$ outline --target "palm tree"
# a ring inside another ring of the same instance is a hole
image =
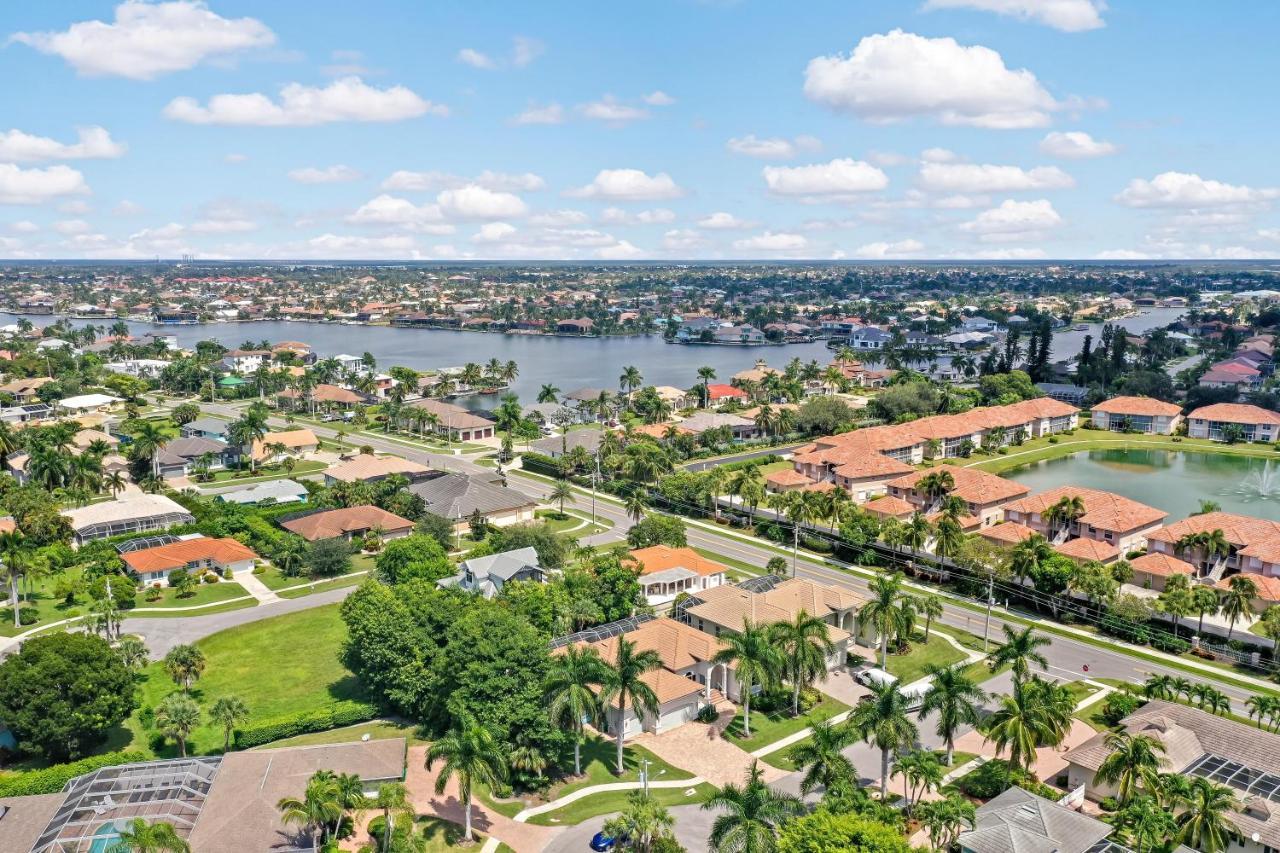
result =
[[[163,429],[158,422],[150,420],[143,420],[138,423],[131,436],[130,450],[134,458],[146,460],[153,465],[153,457],[157,450],[167,441],[167,437]]]
[[[329,834],[331,824],[336,824],[341,821],[344,812],[336,778],[331,772],[317,770],[308,781],[302,798],[285,797],[278,801],[277,808],[281,813],[281,820],[286,825],[296,824],[309,830],[313,849],[320,849],[321,837]]]
[[[716,377],[716,372],[714,368],[707,366],[702,366],[697,369],[697,375],[702,384],[702,404],[704,408],[709,404],[709,382]]]
[[[674,819],[668,810],[656,799],[645,791],[633,791],[628,797],[628,804],[621,814],[605,823],[605,833],[614,838],[627,838],[626,847],[636,853],[650,853],[656,840],[673,838]]]
[[[1203,777],[1196,777],[1191,780],[1189,794],[1185,807],[1175,818],[1178,828],[1178,841],[1182,844],[1205,853],[1225,853],[1230,841],[1238,835],[1234,827],[1225,817],[1226,813],[1239,809],[1235,795],[1231,789]]]
[[[1042,708],[1035,691],[1027,689],[1025,685],[1015,683],[1012,693],[1000,698],[1000,706],[991,716],[987,737],[995,746],[997,755],[1008,749],[1010,761],[1018,768],[1029,766],[1034,761],[1036,748],[1047,731]]]
[[[703,804],[703,810],[724,810],[713,822],[708,841],[708,850],[712,853],[771,853],[776,849],[777,835],[781,826],[789,819],[803,813],[803,803],[793,796],[779,792],[765,783],[757,762],[753,760],[744,785],[726,785]]]
[[[891,754],[915,742],[918,736],[918,727],[909,719],[908,700],[897,681],[871,687],[871,695],[850,712],[847,724],[861,739],[879,748],[881,752],[881,771],[880,794],[881,802],[886,802]]]
[[[460,798],[464,804],[464,842],[474,842],[472,827],[472,802],[473,784],[477,782],[494,787],[507,778],[507,760],[499,741],[488,728],[478,723],[466,714],[457,720],[454,727],[443,737],[432,744],[426,754],[425,768],[430,771],[437,760],[442,761],[443,765],[435,783],[435,794],[442,795],[450,778],[457,778]]]
[[[619,378],[619,384],[623,396],[628,395],[643,384],[643,378],[641,372],[637,367],[631,366],[626,366]]]
[[[186,741],[191,732],[200,725],[201,713],[196,702],[184,693],[172,693],[155,708],[155,726],[163,733],[174,737],[178,744],[181,757],[186,757]]]
[[[834,724],[827,720],[816,722],[811,728],[811,736],[789,749],[788,757],[794,766],[805,771],[800,786],[801,795],[807,795],[819,787],[829,790],[837,780],[847,780],[855,778],[856,771],[851,761],[842,752],[856,740],[856,733],[847,726]]]
[[[565,726],[572,732],[574,743],[574,776],[582,774],[580,755],[584,722],[597,723],[602,715],[601,703],[595,689],[601,685],[606,666],[593,647],[568,646],[561,655],[553,657],[544,692],[550,717],[554,724]]]
[[[383,825],[383,835],[378,850],[382,853],[390,853],[396,816],[405,815],[411,825],[413,818],[413,811],[410,805],[406,786],[398,781],[380,784],[373,806],[382,811]]]
[[[162,821],[151,823],[142,818],[135,818],[124,827],[117,830],[119,840],[106,849],[106,853],[189,853],[191,847],[182,837],[178,835],[172,824]]]
[[[27,568],[27,553],[25,538],[21,532],[16,529],[12,531],[0,532],[0,554],[9,586],[9,602],[13,615],[15,628],[20,628],[19,583]]]
[[[645,513],[648,509],[649,505],[647,498],[643,490],[637,488],[630,490],[624,499],[624,510],[633,523],[639,523],[643,518]]]
[[[889,636],[895,629],[901,617],[899,604],[903,594],[901,589],[902,573],[896,572],[889,575],[877,575],[870,580],[869,587],[870,599],[862,605],[858,613],[858,623],[865,625],[873,625],[880,634],[881,654],[881,669],[887,668],[887,652]]]
[[[561,389],[553,384],[543,384],[540,389],[536,399],[538,403],[555,403],[558,401]]]
[[[103,475],[101,486],[102,488],[111,492],[113,498],[118,496],[119,492],[123,490],[127,484],[126,479],[121,471],[115,470],[107,473]]]
[[[1103,743],[1110,752],[1095,773],[1095,782],[1115,786],[1117,800],[1121,806],[1126,805],[1144,787],[1148,793],[1155,794],[1158,790],[1158,775],[1165,748],[1163,743],[1149,735],[1137,735],[1124,731],[1108,733]]]
[[[750,703],[753,690],[757,685],[767,690],[776,683],[784,665],[782,654],[771,638],[769,629],[765,626],[756,624],[749,619],[744,619],[742,630],[720,637],[722,647],[712,659],[712,663],[732,665],[743,707],[743,736],[750,738]]]
[[[616,747],[616,774],[620,776],[625,773],[624,755],[625,719],[626,710],[629,704],[638,719],[643,719],[645,712],[656,717],[659,712],[659,702],[653,688],[641,678],[647,673],[661,668],[662,662],[657,652],[651,649],[637,651],[635,643],[620,635],[618,639],[615,657],[602,671],[600,698],[601,704],[607,706],[616,701],[617,719],[611,722],[615,729]]]
[[[1215,590],[1208,586],[1198,585],[1192,590],[1192,605],[1199,618],[1197,634],[1203,634],[1203,620],[1206,614],[1216,614],[1221,606],[1221,602]]]
[[[915,511],[903,530],[903,544],[912,549],[911,568],[914,575],[915,567],[915,553],[923,549],[933,534],[933,528],[923,514]]]
[[[1257,596],[1257,587],[1254,581],[1245,575],[1236,575],[1229,579],[1227,589],[1222,598],[1221,612],[1228,619],[1229,627],[1227,638],[1229,643],[1235,625],[1238,620],[1249,615],[1252,611],[1252,604]]]
[[[924,637],[926,644],[929,639],[932,619],[941,619],[944,612],[944,607],[942,599],[933,593],[915,598],[915,608],[918,614],[925,617],[926,621]]]
[[[944,776],[943,766],[933,751],[926,749],[915,749],[898,759],[896,770],[903,778],[905,811],[908,816],[912,815],[914,805],[925,793],[941,784]]]
[[[1157,674],[1149,677],[1143,686],[1143,693],[1147,698],[1158,699],[1175,699],[1176,695],[1172,676]]]
[[[977,726],[979,719],[980,708],[988,695],[966,675],[967,664],[961,663],[949,667],[927,664],[924,671],[932,678],[923,698],[920,713],[921,720],[931,714],[937,714],[936,732],[943,740],[946,746],[945,764],[951,767],[954,757],[954,742],[956,734],[962,725]]]
[[[224,753],[230,751],[231,738],[236,725],[247,717],[249,713],[248,707],[239,697],[231,695],[221,697],[215,701],[209,710],[210,719],[224,728]]]
[[[1034,664],[1046,670],[1048,666],[1047,658],[1037,649],[1051,645],[1051,641],[1048,637],[1035,635],[1033,627],[1028,627],[1019,632],[1012,629],[1007,625],[1002,626],[1006,641],[994,650],[988,662],[993,671],[1005,665],[1011,666],[1015,683],[1022,684],[1029,678],[1031,665]]]
[[[952,793],[942,799],[921,803],[917,810],[916,816],[927,831],[933,848],[937,850],[951,850],[955,840],[966,825],[973,825],[976,810],[974,804],[958,793]]]
[[[1076,494],[1063,497],[1043,512],[1042,517],[1051,530],[1051,538],[1056,538],[1060,527],[1066,529],[1079,518],[1085,514],[1086,509],[1082,498]]]
[[[564,507],[566,502],[574,503],[576,499],[574,491],[568,481],[562,479],[556,481],[553,485],[548,495],[548,499],[559,504],[559,514],[561,517],[565,516],[565,512]]]
[[[934,506],[955,489],[955,481],[953,476],[949,471],[938,469],[923,475],[915,484],[915,491],[925,496],[927,505],[932,512]]]
[[[166,671],[174,681],[185,691],[189,691],[193,683],[199,678],[205,667],[206,661],[204,654],[197,646],[186,644],[181,644],[173,647],[165,656],[163,663]]]
[[[827,660],[837,650],[829,635],[830,626],[824,621],[802,610],[790,621],[780,621],[769,626],[770,640],[782,655],[782,674],[793,686],[792,715],[798,716],[801,689],[819,678],[825,679],[828,671]]]

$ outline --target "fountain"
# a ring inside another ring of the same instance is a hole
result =
[[[1273,471],[1271,461],[1267,460],[1262,470],[1253,472],[1247,475],[1241,482],[1238,492],[1243,495],[1254,498],[1265,500],[1280,496],[1280,473]]]

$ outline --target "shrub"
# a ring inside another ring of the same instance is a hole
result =
[[[237,749],[246,749],[290,737],[332,729],[367,721],[378,716],[379,709],[370,703],[349,702],[330,709],[309,712],[262,721],[235,731],[235,745]]]
[[[219,582],[220,578],[216,572],[206,572],[202,579],[205,584],[215,584]]]
[[[138,750],[106,753],[63,764],[53,765],[45,768],[6,775],[0,779],[0,797],[13,797],[57,793],[73,778],[100,768],[144,761],[149,757]]]
[[[719,713],[714,705],[708,704],[701,708],[696,717],[697,721],[706,724],[714,723],[718,718]]]
[[[1051,436],[1048,440],[1048,444],[1055,445],[1059,443],[1059,439],[1055,436]]]
[[[1138,698],[1130,694],[1122,692],[1112,692],[1104,701],[1100,716],[1109,726],[1116,726],[1124,719],[1134,713],[1141,704]]]
[[[1156,649],[1160,651],[1172,654],[1179,655],[1185,654],[1190,648],[1190,642],[1181,638],[1176,638],[1171,635],[1158,634],[1151,639],[1151,645]]]

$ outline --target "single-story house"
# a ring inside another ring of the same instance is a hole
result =
[[[206,438],[225,442],[228,438],[229,422],[220,419],[209,417],[200,417],[180,427],[180,436],[186,438]]]
[[[1146,397],[1118,396],[1098,404],[1092,407],[1092,424],[1099,429],[1118,431],[1135,431],[1140,433],[1172,435],[1182,422],[1181,406]]]
[[[310,542],[340,537],[349,541],[361,538],[370,531],[376,531],[385,541],[410,535],[414,528],[413,522],[372,505],[364,505],[330,510],[321,510],[280,518],[280,525]]]
[[[279,479],[243,487],[215,495],[213,500],[246,505],[253,505],[266,503],[283,504],[305,502],[309,494],[305,486],[290,479]]]
[[[253,569],[258,555],[251,549],[233,538],[212,538],[198,535],[190,538],[181,538],[168,544],[122,552],[121,557],[130,570],[138,574],[143,584],[165,581],[170,572],[180,568],[195,572],[202,572],[210,569],[221,575],[229,568],[232,572],[249,571]]]
[[[166,529],[175,525],[194,523],[194,516],[184,507],[164,495],[143,493],[62,511],[69,522],[74,535],[73,542],[78,545],[88,541],[120,535]]]
[[[475,441],[494,438],[497,425],[493,420],[483,417],[454,404],[435,399],[425,398],[407,404],[412,408],[425,410],[435,416],[435,423],[429,425],[432,431],[456,441]]]
[[[459,563],[460,572],[456,575],[437,581],[439,587],[455,587],[491,598],[502,592],[505,584],[517,581],[528,581],[545,582],[546,572],[541,568],[536,550],[532,546],[474,558]]]
[[[691,548],[676,548],[665,545],[656,545],[630,551],[629,557],[641,570],[640,582],[649,605],[657,606],[671,602],[681,593],[696,594],[710,588],[727,583],[728,567],[703,557]]]
[[[35,377],[31,378],[21,378],[12,380],[0,386],[0,393],[6,393],[11,395],[20,403],[30,401],[36,398],[39,390],[44,385],[54,381],[53,377]]]
[[[320,445],[319,439],[309,428],[295,429],[268,433],[261,439],[254,441],[252,448],[252,458],[261,463],[271,463],[278,462],[287,457],[304,457],[317,451]],[[284,450],[273,450],[273,445],[282,445]]]
[[[426,511],[454,522],[457,532],[465,532],[470,519],[477,510],[492,525],[503,526],[534,521],[536,501],[524,493],[474,476],[456,472],[439,472],[409,486],[408,490],[424,499]]]
[[[589,454],[594,455],[598,450],[604,434],[602,430],[585,428],[570,431],[561,435],[546,437],[533,442],[529,445],[531,450],[554,458],[558,458],[577,447],[583,447]]]
[[[105,411],[113,405],[120,402],[120,398],[105,394],[93,393],[64,398],[56,403],[59,411],[71,415]]]
[[[691,433],[700,434],[709,430],[725,427],[730,430],[734,439],[739,440],[745,440],[758,437],[761,433],[754,421],[734,414],[729,414],[703,411],[694,414],[679,423],[681,427]]]
[[[1086,853],[1104,850],[1102,843],[1115,829],[1109,824],[1057,802],[1046,799],[1014,785],[978,808],[971,829],[960,834],[957,840],[962,853]]]
[[[191,474],[198,468],[201,459],[208,458],[210,471],[225,469],[234,466],[239,457],[238,450],[219,440],[203,438],[177,438],[166,443],[156,451],[153,457],[153,470],[156,475],[166,479],[186,476]]]
[[[335,465],[326,470],[324,476],[326,485],[332,485],[339,482],[376,482],[395,475],[404,476],[410,480],[419,479],[427,475],[431,470],[428,466],[395,456],[378,456],[362,453],[348,460]]]

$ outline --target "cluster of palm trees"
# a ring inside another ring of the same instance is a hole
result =
[[[1221,691],[1204,682],[1194,682],[1182,677],[1154,674],[1142,685],[1142,693],[1148,698],[1183,702],[1215,714],[1228,715],[1232,709],[1229,697]],[[1245,703],[1250,708],[1249,718],[1257,716],[1260,727],[1264,717],[1273,718],[1280,716],[1280,702],[1267,696],[1255,696]]]
[[[858,621],[860,625],[873,627],[880,640],[880,667],[886,670],[890,640],[897,649],[911,638],[921,617],[926,620],[924,639],[928,641],[932,620],[942,615],[943,607],[941,599],[935,595],[913,596],[906,593],[903,587],[904,576],[899,571],[891,574],[878,574],[871,579],[868,585],[868,599],[859,610]]]
[[[125,488],[125,476],[119,471],[104,472],[103,460],[111,451],[111,445],[104,439],[94,439],[81,451],[77,452],[72,440],[81,427],[74,423],[63,423],[43,428],[24,430],[23,441],[28,452],[26,472],[31,482],[77,506],[85,505],[96,495],[108,490],[115,494]],[[0,424],[0,461],[16,452],[20,446],[17,435],[8,424]]]
[[[370,804],[358,775],[321,769],[317,771],[309,778],[301,796],[281,798],[276,804],[285,825],[296,825],[308,834],[315,849],[321,849],[341,834],[344,821],[352,815],[367,810]],[[382,810],[385,819],[383,844],[388,844],[394,817],[405,812],[407,807],[407,791],[401,783],[387,783],[380,788],[376,807]]]

